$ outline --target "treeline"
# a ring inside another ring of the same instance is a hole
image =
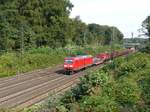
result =
[[[64,47],[68,45],[79,45],[83,46],[88,44],[108,45],[112,41],[111,37],[114,35],[116,42],[120,42],[123,38],[123,34],[115,27],[103,26],[96,24],[90,24],[88,25],[81,21],[79,17],[73,18],[74,19],[69,18],[70,13],[73,7],[73,4],[68,0],[0,0],[0,50],[9,50],[26,49],[35,47],[35,48],[43,46],[48,46],[52,48]]]

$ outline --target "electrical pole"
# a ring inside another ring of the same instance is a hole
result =
[[[114,52],[113,48],[114,36],[114,26],[112,29],[111,42],[111,62],[113,59],[113,52]]]
[[[20,39],[20,48],[19,53],[20,51],[20,56],[21,66],[18,72],[18,75],[22,73],[23,72],[22,67],[23,69],[23,61],[24,47],[24,35],[23,31],[24,33],[23,23],[20,24],[20,29],[19,34],[21,38]]]
[[[133,40],[134,37],[134,33],[132,31],[131,36]]]
[[[84,41],[84,45],[86,45],[86,38],[87,28],[84,33],[84,39],[83,37]]]
[[[24,52],[24,37],[23,30],[23,26],[21,26],[21,52],[22,56]]]

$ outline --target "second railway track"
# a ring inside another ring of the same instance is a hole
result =
[[[47,69],[39,71],[35,71],[35,72],[29,74],[25,74],[21,76],[17,77],[16,76],[11,79],[12,78],[7,78],[3,80],[0,80],[0,108],[21,108],[21,109],[32,105],[44,99],[49,96],[50,93],[52,95],[60,93],[63,91],[67,90],[78,82],[78,78],[84,75],[85,74],[84,71],[82,71],[73,75],[68,76],[60,73],[59,72],[62,68],[59,66],[54,69]],[[98,66],[96,67],[92,67],[89,69],[97,69],[98,67]]]

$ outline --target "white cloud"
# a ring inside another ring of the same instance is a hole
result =
[[[73,12],[72,10],[71,17],[76,17],[74,16],[80,15],[81,18],[84,22],[89,23],[96,23],[104,25],[104,24],[109,25],[113,25],[118,27],[125,35],[125,36],[130,37],[128,36],[132,33],[131,32],[137,33],[137,29],[140,28],[142,22],[149,14],[150,16],[150,10],[149,3],[150,5],[150,0],[71,0],[71,1],[74,5]]]

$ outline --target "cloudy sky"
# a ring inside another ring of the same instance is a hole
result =
[[[117,27],[124,33],[125,37],[131,37],[131,32],[134,32],[134,35],[137,36],[138,32],[137,33],[137,29],[141,28],[141,24],[144,19],[146,19],[147,16],[150,15],[150,0],[70,0],[74,5],[74,7],[71,14],[71,17],[80,16],[81,20],[87,23],[95,23],[99,24],[104,25],[116,26]]]

